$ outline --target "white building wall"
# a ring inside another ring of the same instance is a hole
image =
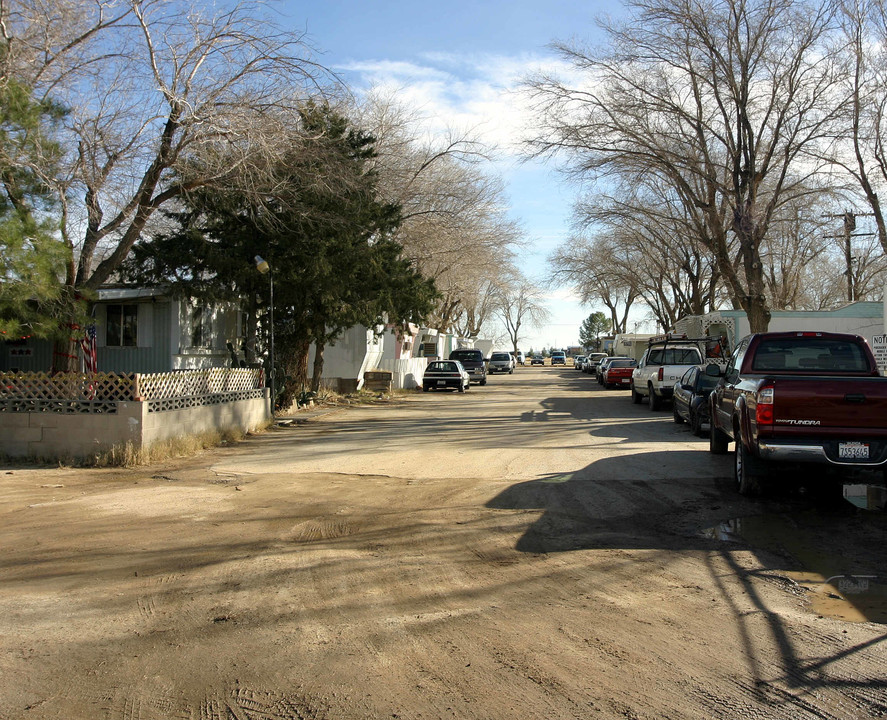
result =
[[[324,350],[324,360],[323,375],[324,379],[341,378],[354,380],[360,377],[368,351],[370,347],[372,332],[363,326],[356,326],[345,331],[341,337],[331,344],[327,344]],[[313,344],[309,352],[308,369],[311,375],[316,352],[316,348]]]
[[[858,334],[871,342],[872,336],[883,333],[887,323],[887,317],[862,317],[825,311],[799,311],[789,314],[774,312],[768,327],[770,332],[802,331],[821,332],[832,332]],[[701,336],[718,334],[723,326],[733,344],[749,334],[750,328],[747,316],[743,313],[732,313],[728,316],[718,312],[713,312],[706,315],[686,317],[675,323],[674,331],[692,336]]]

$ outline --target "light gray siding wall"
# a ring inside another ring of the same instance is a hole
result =
[[[172,305],[169,301],[139,303],[138,328],[138,347],[108,347],[105,343],[106,314],[104,305],[99,305],[96,309],[96,318],[98,346],[97,350],[98,370],[104,372],[147,373],[166,372],[172,369],[170,337],[170,320]]]
[[[3,343],[0,347],[0,370],[5,371],[15,370],[25,372],[49,372],[52,364],[52,344],[48,342],[30,338],[18,343]]]

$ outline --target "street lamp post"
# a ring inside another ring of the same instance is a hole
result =
[[[270,311],[269,355],[269,376],[271,407],[271,414],[273,419],[275,416],[275,376],[274,353],[274,299],[273,276],[269,263],[260,256],[256,255],[255,258],[256,267],[260,274],[267,274],[269,278],[270,292],[270,301],[269,305]]]

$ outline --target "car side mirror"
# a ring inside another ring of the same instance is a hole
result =
[[[705,369],[705,375],[711,377],[720,377],[724,374],[720,366],[715,364],[708,364]]]

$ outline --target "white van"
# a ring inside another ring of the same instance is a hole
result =
[[[517,364],[524,365],[525,363],[525,354],[519,350],[515,352],[517,353],[512,353],[513,357],[514,357]]]

